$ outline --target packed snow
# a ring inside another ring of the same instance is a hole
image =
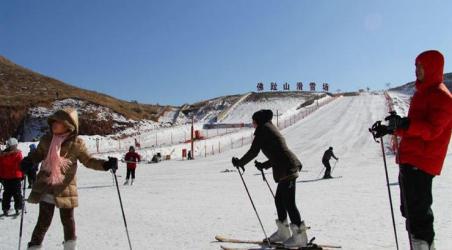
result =
[[[368,130],[374,121],[383,119],[387,113],[384,95],[365,95],[339,98],[282,131],[289,146],[301,160],[304,167],[297,184],[297,204],[303,218],[312,229],[308,231],[308,237],[315,237],[318,243],[340,245],[345,249],[395,249],[395,245],[380,146],[372,138]],[[133,249],[219,249],[221,245],[213,240],[216,234],[246,239],[260,239],[264,237],[237,172],[223,172],[227,169],[234,170],[230,163],[233,156],[242,156],[249,148],[249,144],[207,157],[200,157],[193,161],[185,161],[178,159],[157,164],[139,164],[137,171],[137,178],[134,186],[123,186],[126,165],[121,164],[117,173]],[[117,194],[111,173],[94,171],[79,166],[78,178],[80,206],[75,209],[79,249],[128,249],[127,241]],[[452,222],[449,209],[452,205],[450,194],[452,190],[452,152],[450,147],[442,175],[434,179],[433,190],[437,249],[447,249],[452,243]],[[276,209],[270,193],[259,172],[249,163],[244,176],[268,235],[275,230]],[[404,221],[399,212],[399,189],[397,183],[398,169],[393,156],[388,155],[388,164],[399,239],[402,249],[408,249],[408,241],[404,227]],[[0,249],[17,249],[20,219],[4,218],[0,220]],[[342,178],[308,182],[301,182],[317,179],[322,171],[321,156],[329,146],[333,146],[335,153],[340,159],[335,166],[333,176],[342,176]],[[63,231],[57,212],[44,242],[44,249],[62,249]],[[38,215],[38,205],[27,204],[24,225],[23,246],[29,240]],[[121,151],[97,155],[105,159],[109,155],[121,157],[125,152],[125,144]],[[273,189],[277,188],[268,170],[268,179]],[[241,132],[250,136],[252,130]],[[25,152],[28,144],[21,144]],[[265,160],[261,153],[257,160]]]

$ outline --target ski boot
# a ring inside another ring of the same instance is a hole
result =
[[[290,238],[283,242],[284,247],[289,248],[298,248],[307,247],[308,243],[308,240],[306,231],[306,227],[304,221],[302,221],[300,225],[301,226],[298,226],[294,224],[290,224],[290,228],[292,232],[292,236]]]
[[[126,179],[126,180],[123,185],[128,185],[129,183],[129,179]]]
[[[42,246],[43,245],[33,245],[30,243],[28,243],[28,245],[27,250],[39,250],[43,249]]]
[[[64,250],[77,250],[76,241],[77,240],[69,240],[65,242],[64,243]]]
[[[411,234],[411,241],[413,250],[435,250],[434,242],[433,241],[431,245],[428,244],[428,242],[423,240],[414,238],[413,234],[412,236]]]
[[[134,183],[134,179],[132,179],[130,185],[133,185]]]
[[[283,222],[282,222],[277,219],[276,222],[277,227],[277,231],[270,236],[269,239],[270,243],[280,243],[285,241],[291,237],[289,226],[287,219]]]

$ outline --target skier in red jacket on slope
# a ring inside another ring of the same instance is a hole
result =
[[[394,134],[401,137],[399,149],[398,162],[400,166],[399,181],[401,196],[401,211],[406,220],[406,227],[410,235],[413,250],[434,250],[434,243],[433,212],[431,208],[432,202],[432,181],[435,175],[440,175],[448,148],[451,136],[452,124],[452,95],[443,82],[444,57],[439,51],[427,51],[420,54],[416,59],[416,91],[412,99],[407,117],[402,118],[396,114],[392,114],[385,119],[390,122],[388,126],[382,125],[376,128],[376,137],[381,137],[387,134]]]

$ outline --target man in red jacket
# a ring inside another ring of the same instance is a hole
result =
[[[16,211],[16,214],[19,214],[19,210],[22,209],[23,201],[21,191],[21,181],[23,178],[23,174],[20,168],[20,164],[22,160],[22,155],[21,151],[17,149],[18,141],[14,138],[10,138],[7,142],[7,147],[5,151],[0,154],[0,178],[2,181],[4,186],[4,190],[2,202],[2,207],[3,213],[6,217],[10,209],[11,198],[14,197],[14,207]]]
[[[434,236],[432,202],[432,181],[435,175],[440,175],[447,152],[452,130],[452,96],[443,82],[443,75],[444,59],[441,53],[437,51],[427,51],[420,54],[416,59],[416,91],[411,101],[408,116],[403,118],[395,114],[385,117],[389,122],[388,126],[382,125],[376,129],[376,137],[381,137],[387,134],[395,134],[401,137],[399,149],[398,162],[400,166],[399,177],[399,182],[401,194],[401,211],[406,220],[406,227],[411,237],[412,249],[417,250],[429,250],[434,249]]]
[[[139,154],[135,152],[135,148],[132,146],[130,146],[128,154],[127,152],[124,159],[126,161],[127,167],[126,181],[125,181],[124,185],[128,185],[130,177],[132,177],[132,179],[130,185],[133,185],[135,177],[135,171],[137,166],[137,162],[139,162],[141,161],[141,157]]]

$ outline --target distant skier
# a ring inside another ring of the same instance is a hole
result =
[[[28,170],[25,174],[27,175],[28,183],[28,188],[31,188],[34,183],[36,180],[36,174],[38,170],[39,164],[34,164],[33,167]],[[28,155],[30,156],[31,155],[36,151],[36,146],[35,144],[31,144],[29,147],[30,150]]]
[[[10,138],[7,142],[7,146],[5,150],[0,154],[0,178],[2,181],[4,188],[3,196],[2,201],[2,207],[3,213],[6,217],[9,214],[11,198],[14,198],[14,206],[16,215],[18,215],[23,206],[23,199],[21,191],[21,182],[24,176],[20,168],[20,164],[22,160],[22,153],[17,147],[19,142],[14,138]]]
[[[26,171],[33,167],[34,164],[42,163],[39,173],[28,198],[28,202],[33,203],[39,203],[39,214],[37,222],[28,245],[28,249],[42,249],[41,245],[52,220],[55,208],[56,206],[60,211],[60,216],[64,231],[64,250],[72,250],[76,249],[76,232],[74,216],[74,208],[78,206],[78,199],[76,179],[77,165],[78,160],[85,166],[92,169],[106,171],[111,170],[116,171],[117,159],[111,158],[107,161],[93,158],[88,152],[84,142],[78,135],[78,131],[79,125],[77,111],[73,109],[64,109],[56,112],[47,119],[50,127],[50,132],[42,137],[39,143],[36,151],[29,156],[25,157],[21,164],[22,169]]]
[[[413,250],[434,250],[434,238],[435,234],[433,225],[434,217],[431,207],[433,199],[432,194],[432,181],[435,175],[440,175],[451,137],[452,125],[452,96],[443,82],[443,76],[444,58],[439,51],[427,51],[420,54],[415,60],[416,72],[416,91],[411,101],[408,116],[403,118],[393,113],[385,119],[390,122],[388,126],[382,125],[373,129],[377,138],[382,137],[387,134],[394,134],[401,137],[398,153],[399,173],[399,183],[401,195],[401,211],[406,220],[406,227],[410,235]]]
[[[326,169],[323,178],[325,179],[332,178],[331,173],[331,167],[330,162],[329,162],[331,158],[334,158],[336,161],[340,159],[334,155],[333,151],[333,147],[329,147],[329,149],[325,151],[323,156],[322,158],[322,162]]]
[[[137,153],[135,151],[134,145],[129,147],[129,152],[125,154],[124,160],[126,161],[127,169],[126,176],[126,180],[124,183],[124,185],[128,185],[130,177],[132,178],[130,184],[131,185],[135,184],[134,183],[135,177],[135,171],[137,166],[137,162],[140,162],[141,160],[141,156]]]
[[[253,114],[252,118],[255,129],[255,136],[250,149],[241,159],[233,157],[232,162],[234,166],[244,168],[244,166],[258,155],[261,150],[269,160],[263,163],[257,162],[254,164],[258,170],[273,168],[273,176],[278,185],[275,197],[275,201],[278,217],[276,222],[278,230],[268,238],[272,242],[282,242],[287,247],[298,247],[307,246],[307,236],[305,223],[301,219],[295,200],[296,192],[296,178],[301,167],[301,163],[295,155],[289,149],[286,144],[285,140],[278,130],[271,122],[273,115],[272,110],[261,110]],[[289,229],[287,218],[288,213],[291,221],[290,227],[292,234]]]

